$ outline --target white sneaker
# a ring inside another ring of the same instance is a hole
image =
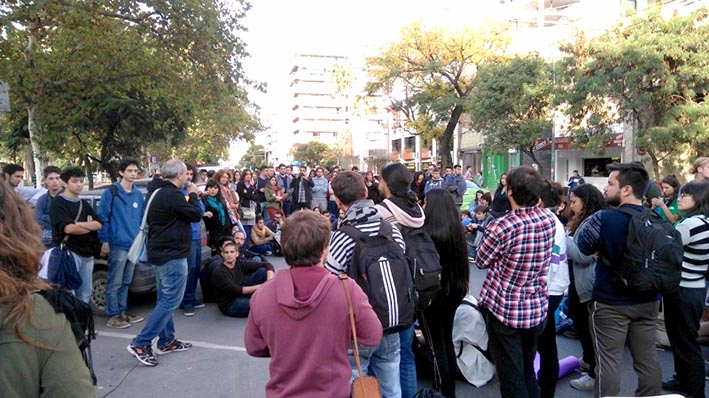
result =
[[[577,370],[581,373],[586,373],[589,371],[590,367],[591,366],[587,363],[581,358],[579,358],[579,367]]]
[[[572,388],[583,391],[594,391],[595,380],[586,374],[581,377],[570,381],[570,384]]]

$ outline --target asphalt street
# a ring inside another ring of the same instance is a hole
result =
[[[105,318],[96,317],[98,336],[92,345],[94,365],[98,379],[97,396],[114,398],[199,397],[219,398],[224,397],[265,397],[265,386],[269,377],[269,359],[249,357],[244,348],[243,335],[247,320],[226,317],[221,314],[215,304],[211,303],[204,308],[196,310],[196,316],[186,318],[179,309],[175,314],[176,336],[182,340],[192,342],[194,346],[191,350],[158,357],[159,365],[152,368],[141,365],[126,351],[126,346],[142,327],[143,323],[121,330],[105,328]],[[499,397],[499,384],[494,378],[488,385],[478,388],[460,380],[457,385],[457,397]],[[627,351],[622,365],[623,395],[632,396],[637,383]],[[131,296],[130,310],[147,318],[152,310],[155,295]],[[569,385],[569,380],[580,376],[575,372],[559,381],[556,397],[591,397],[591,393],[574,390]],[[579,341],[558,336],[559,356],[580,355],[581,351]],[[670,351],[658,350],[664,378],[672,375],[672,359]],[[475,268],[471,270],[471,292],[477,296],[486,273]],[[272,257],[271,261],[278,269],[286,267],[282,258]],[[430,380],[420,378],[419,387],[430,386]],[[313,344],[317,344],[318,336],[313,336]],[[705,350],[705,358],[709,358],[709,352]]]

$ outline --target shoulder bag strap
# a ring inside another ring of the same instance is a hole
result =
[[[144,214],[141,224],[140,229],[143,230],[145,229],[147,222],[147,218],[148,212],[150,205],[157,194],[162,188],[158,188],[158,189],[154,191],[147,203]]]
[[[347,300],[348,305],[349,315],[351,327],[354,351],[354,356],[359,376],[362,377],[363,375],[360,361],[357,338],[355,320],[354,318],[353,307],[349,290],[348,283],[348,276],[344,274],[341,274],[337,276],[343,283]]]
[[[81,199],[79,199],[79,204],[80,204],[78,212],[74,220],[74,224],[76,224],[78,221],[81,215],[83,208],[83,200]],[[68,239],[69,235],[70,234],[65,234],[65,235],[61,243],[62,245],[66,243]]]

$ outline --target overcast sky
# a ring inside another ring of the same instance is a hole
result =
[[[454,30],[465,24],[476,24],[499,13],[500,0],[475,0],[471,1],[449,0],[363,0],[353,1],[331,0],[302,0],[294,1],[252,0],[252,7],[243,22],[249,31],[242,35],[251,56],[244,61],[246,75],[251,79],[268,83],[268,93],[251,92],[250,99],[262,108],[261,116],[265,123],[278,131],[279,118],[286,117],[289,110],[288,93],[289,76],[293,54],[302,53],[343,55],[358,59],[374,52],[399,38],[401,28],[417,20],[421,20],[427,25],[443,26]],[[232,159],[237,160],[241,155],[232,153]],[[239,144],[239,152],[245,151],[244,146]]]

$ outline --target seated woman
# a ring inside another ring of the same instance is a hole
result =
[[[234,242],[226,241],[221,248],[222,263],[215,268],[210,278],[212,293],[221,312],[225,315],[232,317],[247,317],[249,313],[251,294],[261,288],[266,281],[272,279],[275,275],[275,270],[272,264],[265,262],[259,262],[240,259],[238,247]]]
[[[228,207],[222,196],[219,184],[216,180],[212,179],[207,182],[203,199],[205,207],[204,218],[205,226],[209,234],[209,244],[212,249],[213,254],[217,252],[219,244],[225,236],[232,236],[233,225],[228,213]]]
[[[34,292],[50,288],[37,277],[43,248],[41,241],[42,231],[34,220],[34,211],[7,183],[0,181],[0,376],[0,397],[7,398],[60,397],[95,397],[96,393],[92,384],[89,371],[83,360],[69,322],[63,314],[57,313],[49,302]]]
[[[251,233],[251,243],[250,250],[255,253],[262,254],[268,256],[273,255],[273,251],[272,244],[275,243],[275,233],[265,226],[263,217],[257,215],[256,219],[256,223],[253,227]]]

